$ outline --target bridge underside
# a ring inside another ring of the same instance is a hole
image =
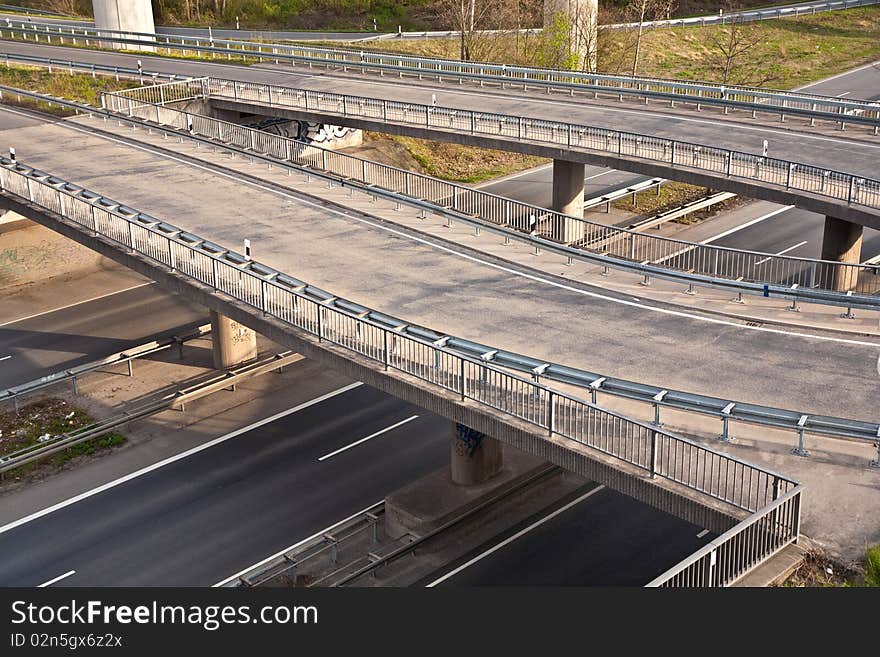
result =
[[[164,289],[205,307],[307,357],[377,389],[499,440],[525,452],[612,488],[635,499],[717,533],[722,533],[736,524],[743,514],[737,509],[706,497],[697,498],[693,492],[665,479],[652,479],[634,467],[569,440],[536,431],[534,427],[511,416],[495,413],[473,401],[460,399],[458,395],[440,388],[428,388],[417,379],[397,370],[385,370],[381,365],[319,340],[189,277],[158,264],[135,252],[128,252],[102,237],[93,235],[74,223],[50,211],[5,196],[0,198],[0,206],[10,209],[59,233],[157,282]]]

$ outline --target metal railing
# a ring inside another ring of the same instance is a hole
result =
[[[742,510],[754,512],[773,500],[773,496],[796,485],[793,480],[642,422],[636,421],[475,358],[463,356],[422,337],[400,333],[354,309],[328,304],[333,298],[286,274],[60,178],[4,158],[0,162],[0,185],[3,191],[55,213],[94,234],[209,287],[286,324],[297,331],[337,347],[349,358],[366,360],[475,402],[481,406],[521,420],[539,432],[577,442],[641,469],[653,477],[662,477]]]
[[[802,487],[798,486],[785,493],[765,507],[698,550],[693,554],[649,583],[647,587],[723,587],[731,585],[754,568],[797,540],[800,526],[801,498]]]
[[[585,93],[597,98],[601,95],[622,100],[624,96],[694,105],[698,108],[708,105],[745,111],[800,116],[810,119],[811,125],[817,119],[842,124],[861,124],[872,128],[876,135],[880,129],[880,103],[875,101],[833,97],[810,93],[691,81],[606,74],[423,57],[340,48],[325,48],[302,45],[272,44],[152,34],[89,28],[67,27],[23,23],[18,27],[0,25],[0,39],[6,31],[11,35],[31,36],[38,41],[42,38],[51,44],[54,37],[62,46],[67,38],[77,44],[81,38],[91,45],[92,40],[141,47],[145,45],[180,51],[250,59],[257,61],[270,60],[355,70],[366,73],[437,77],[439,81],[467,81],[485,84],[534,86],[574,93]]]
[[[729,24],[733,22],[752,22],[766,20],[776,20],[785,18],[806,16],[824,12],[850,9],[878,4],[880,0],[838,0],[826,2],[809,2],[747,10],[736,11],[725,14],[719,14],[651,21],[646,21],[641,25],[644,29],[704,26]],[[599,29],[630,29],[638,27],[638,23],[619,23],[603,25]]]
[[[858,440],[877,446],[878,456],[870,465],[880,465],[880,424],[837,417],[819,415],[713,397],[635,382],[555,364],[418,327],[352,303],[339,301],[349,309],[356,308],[360,314],[372,317],[399,332],[441,342],[451,351],[486,361],[490,360],[508,369],[524,373],[538,380],[555,381],[588,390],[595,404],[598,394],[606,394],[651,405],[654,411],[654,422],[659,425],[661,409],[673,409],[715,417],[722,422],[721,440],[729,440],[729,425],[730,421],[773,427],[796,432],[798,437],[795,453],[805,456],[805,433]],[[310,176],[324,177],[372,196],[383,196],[382,190],[371,184],[360,184],[353,179],[326,175],[311,167],[298,165],[256,154],[252,151],[224,144],[224,149],[293,169]],[[430,206],[421,201],[387,192],[384,197],[421,208],[431,207],[451,218],[465,222],[477,222],[440,206]],[[541,248],[572,254],[574,250],[532,237],[522,236],[520,240],[541,244]],[[217,142],[161,126],[159,130],[174,130],[173,134],[209,144]],[[588,261],[599,260],[611,266],[620,266],[602,256],[593,256],[580,251],[579,256]],[[119,117],[120,122],[149,127],[154,124],[128,117]],[[75,103],[53,99],[51,101],[78,107],[83,111],[95,109]],[[310,286],[318,297],[328,299],[336,297]],[[622,266],[643,270],[643,265],[636,264]],[[682,272],[682,280],[695,280]],[[37,94],[21,91],[26,95],[45,98]],[[735,287],[744,284],[732,282]]]
[[[335,299],[324,293],[315,295],[308,284],[145,214],[62,179],[4,158],[0,162],[0,189],[50,211],[111,242],[196,281],[289,325],[292,329],[340,349],[340,353],[356,361],[365,359],[390,370],[396,370],[432,387],[448,391],[488,409],[522,420],[538,431],[575,442],[634,466],[654,478],[662,478],[741,510],[773,519],[771,527],[789,542],[798,540],[799,514],[777,514],[776,499],[796,499],[798,510],[801,486],[793,479],[709,448],[646,423],[639,422],[503,370],[481,360],[464,357],[431,340],[403,334],[353,309],[328,304]],[[767,542],[747,534],[755,515],[730,530],[750,540],[730,542],[738,563],[746,559],[753,566],[775,553],[780,541]],[[724,580],[710,580],[706,585],[723,585]]]
[[[837,287],[841,303],[853,303],[852,295],[872,295],[880,291],[880,265],[852,264],[743,250],[697,243],[644,233],[575,217],[471,188],[415,173],[194,113],[146,103],[145,94],[156,95],[154,90],[142,93],[138,89],[102,94],[102,103],[112,112],[134,115],[227,144],[231,144],[284,161],[332,172],[345,178],[359,181],[482,219],[493,224],[562,244],[569,244],[581,250],[701,276],[733,281],[822,290],[834,292]],[[198,83],[205,85],[204,95],[223,84],[215,78],[178,83],[190,89]],[[233,83],[233,97],[242,97],[238,86],[251,83]],[[272,102],[277,102],[278,94],[277,90]],[[302,105],[310,104],[304,96]]]

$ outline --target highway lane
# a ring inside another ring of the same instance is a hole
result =
[[[480,586],[642,586],[716,537],[701,528],[642,504],[592,482],[550,509],[533,516],[419,582],[423,585],[453,587]]]
[[[143,586],[147,585],[210,586],[383,499],[388,493],[448,463],[449,422],[365,386],[347,387],[342,392],[172,462],[17,526],[0,527],[0,586],[35,586],[74,571],[56,584],[66,586]],[[602,499],[616,511],[627,512],[626,527],[637,521],[644,530],[641,534],[606,533],[590,538],[590,548],[610,553],[626,550],[676,559],[686,555],[678,548],[693,545],[690,525],[611,491],[604,491]],[[561,517],[557,524],[569,539],[583,535],[578,515]],[[632,564],[639,573],[610,573],[606,583],[620,584],[641,578],[643,564]],[[388,430],[365,442],[357,442],[384,429]],[[623,537],[627,545],[613,545]],[[589,570],[589,558],[581,567]]]
[[[786,255],[814,258],[820,257],[825,216],[797,208],[792,208],[779,212],[786,206],[761,204],[753,214],[743,214],[742,221],[746,226],[719,239],[710,239],[711,244],[770,253],[779,253],[784,251]],[[873,100],[880,99],[880,63],[873,63],[799,88],[804,91],[828,95]],[[864,232],[861,261],[867,260],[880,254],[880,232],[867,228]],[[675,236],[689,240],[686,230]],[[749,222],[768,215],[773,215],[756,223]]]
[[[315,69],[308,73],[286,66],[245,67],[148,56],[147,69],[183,75],[215,75],[234,79],[281,84],[289,87],[427,104],[432,104],[432,95],[436,95],[437,105],[476,111],[487,111],[617,129],[752,152],[760,152],[765,139],[771,142],[773,156],[835,169],[844,161],[847,171],[868,177],[876,176],[876,164],[880,155],[880,145],[864,131],[850,130],[844,137],[794,131],[769,123],[727,120],[722,116],[669,113],[660,103],[644,108],[617,104],[610,101],[595,102],[581,98],[575,103],[567,97],[549,97],[539,94],[528,95],[509,89],[503,92],[440,84],[430,81],[397,80],[390,76],[383,79]],[[95,51],[30,43],[4,41],[3,51],[131,67],[147,56]]]
[[[208,586],[384,498],[387,493],[443,465],[448,457],[449,421],[424,414],[419,410],[362,385],[280,418],[7,531],[0,527],[0,586],[34,586],[73,569],[76,573],[63,581],[64,585],[153,585]],[[418,413],[420,418],[321,462],[319,457]]]
[[[208,322],[207,311],[149,284],[24,319],[5,323],[0,312],[0,372],[0,389],[29,381],[61,369],[78,365],[143,342],[159,333],[173,335],[189,327]]]

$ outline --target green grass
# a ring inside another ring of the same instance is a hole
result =
[[[49,398],[24,405],[17,414],[11,409],[0,413],[0,454],[7,454],[41,443],[40,437],[45,436],[56,437],[94,424],[94,419],[85,411],[59,398]],[[19,479],[40,474],[63,467],[66,463],[75,458],[93,455],[102,451],[123,444],[126,439],[121,433],[112,432],[80,443],[40,460],[26,464],[4,474],[4,478]]]
[[[139,86],[136,82],[122,80],[118,81],[109,77],[98,76],[93,78],[89,75],[75,73],[71,75],[56,72],[50,73],[46,69],[21,66],[0,66],[0,84],[65,98],[90,104],[96,106],[100,105],[99,96],[102,91],[114,91]],[[36,109],[59,116],[69,116],[74,114],[73,110],[25,98],[18,100],[7,92],[3,98],[3,103]]]

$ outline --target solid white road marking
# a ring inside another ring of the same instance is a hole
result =
[[[0,362],[7,360],[12,358],[11,354],[6,356],[0,357]]]
[[[708,529],[704,529],[696,535],[697,539],[702,538],[709,533],[709,530]]]
[[[283,549],[268,557],[212,585],[212,587],[219,587],[239,577],[245,573],[266,563],[293,549],[326,533],[335,526],[346,522],[366,512],[373,507],[382,502],[382,499],[380,501],[370,505],[359,511],[345,518],[330,525],[306,538],[302,539],[296,543]]]
[[[841,78],[874,67],[880,66],[880,61],[876,61],[861,66],[854,69],[830,76],[814,82],[794,88],[792,91],[801,91],[820,84]]]
[[[253,187],[284,198],[292,199],[305,205],[367,225],[371,227],[460,258],[519,277],[599,300],[637,308],[652,312],[730,327],[745,331],[756,331],[794,337],[876,348],[877,344],[868,342],[822,335],[813,335],[762,326],[755,327],[731,321],[691,314],[686,312],[651,306],[581,289],[539,276],[523,272],[461,252],[364,217],[353,215],[349,212],[326,207],[317,202],[307,200],[298,195],[292,194],[203,165],[164,153],[158,152],[152,147],[128,143],[122,140],[104,135],[95,135],[75,124],[68,122],[57,122],[52,124],[70,128],[85,135],[114,142],[164,158],[232,180],[239,184]],[[6,110],[0,106],[0,111]]]
[[[44,583],[37,586],[37,588],[42,588],[47,587],[76,573],[75,569],[68,572],[58,576]]]
[[[81,301],[69,304],[38,313],[0,323],[0,327],[2,327],[38,317],[74,307],[79,305],[88,303],[133,290],[142,287],[155,284],[153,281],[143,283],[119,290],[111,292]]]
[[[232,432],[143,468],[124,476],[24,517],[0,527],[0,534],[4,533],[56,511],[71,505],[170,464],[229,440],[249,431],[310,407],[363,385],[361,382],[355,382],[296,406],[236,430]]]
[[[807,241],[802,241],[775,254],[776,256],[782,255],[802,246],[808,243]],[[768,257],[760,260],[755,263],[756,266],[764,263],[772,259]]]
[[[756,224],[779,214],[793,208],[793,204],[787,206],[783,206],[773,211],[723,232],[700,242],[700,244],[708,244],[722,238]]]
[[[318,458],[318,461],[323,461],[367,441],[393,430],[418,418],[420,415],[414,415],[374,433]]]
[[[603,484],[591,490],[513,535],[446,574],[426,585],[428,587],[433,587],[449,579],[460,572],[518,539],[532,530],[564,512],[605,488]]]

